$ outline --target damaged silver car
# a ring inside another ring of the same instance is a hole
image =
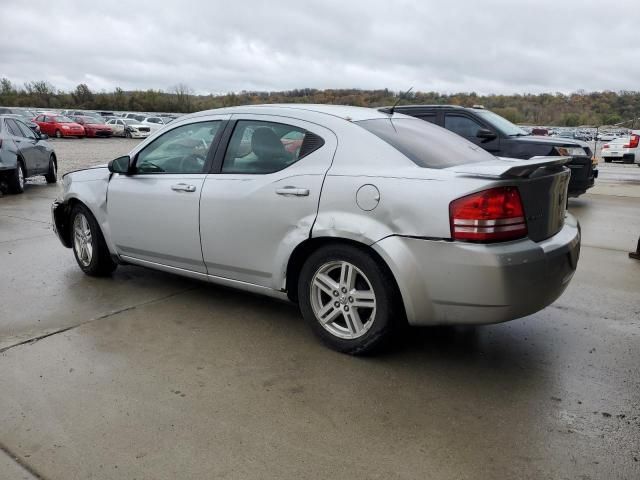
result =
[[[63,194],[52,206],[55,229],[64,246],[72,248],[79,266],[88,275],[108,275],[120,264],[134,264],[294,301],[314,332],[333,349],[352,354],[366,353],[384,344],[398,325],[481,324],[501,322],[532,314],[556,300],[566,288],[576,269],[580,244],[579,224],[566,210],[567,188],[570,174],[561,156],[524,160],[499,159],[453,133],[413,117],[365,108],[319,105],[266,105],[237,107],[202,112],[182,117],[144,141],[129,154],[104,166],[69,173],[63,177]]]

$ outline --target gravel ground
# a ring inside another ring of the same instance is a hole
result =
[[[86,167],[104,164],[117,157],[128,154],[132,149],[142,141],[142,139],[129,139],[112,137],[114,138],[58,139],[51,139],[50,141],[58,157],[60,174]]]

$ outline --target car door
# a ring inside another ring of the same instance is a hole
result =
[[[36,148],[35,136],[34,139],[25,137],[24,134],[19,127],[16,120],[12,118],[6,118],[5,121],[7,128],[21,155],[24,160],[28,176],[38,174],[41,168],[40,155]]]
[[[468,115],[456,112],[454,113],[446,113],[444,119],[444,128],[454,132],[479,146],[485,150],[495,154],[500,152],[500,139],[498,133],[494,132],[495,138],[482,138],[478,136],[479,131],[483,129],[494,131],[491,128]]]
[[[34,150],[35,154],[38,173],[47,173],[49,169],[49,151],[46,146],[41,140],[38,135],[33,132],[29,126],[17,118],[15,122],[20,129],[25,139],[27,140]]]
[[[132,162],[134,169],[131,175],[113,174],[108,186],[107,211],[111,237],[119,254],[125,259],[165,266],[202,274],[206,272],[201,252],[199,226],[199,206],[202,187],[206,174],[210,168],[216,146],[222,133],[227,115],[211,117],[178,125],[133,152]]]
[[[124,136],[124,121],[119,119],[113,119],[108,122],[109,126],[112,128],[114,136]]]
[[[316,217],[322,184],[326,173],[330,167],[337,144],[335,133],[318,125],[291,118],[262,115],[234,115],[228,128],[226,149],[220,148],[215,163],[216,173],[207,176],[203,186],[200,215],[200,226],[203,256],[209,275],[280,289],[285,275],[284,265],[295,246],[308,237]]]

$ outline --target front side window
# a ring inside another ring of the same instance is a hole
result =
[[[175,173],[192,174],[203,173],[208,153],[212,143],[220,127],[221,121],[209,121],[183,125],[167,132],[158,138],[138,153],[136,163],[137,173]]]
[[[5,120],[7,127],[8,130],[13,136],[18,137],[22,137],[24,136],[20,130],[15,120],[7,118]]]
[[[25,124],[22,122],[18,120],[14,121],[18,127],[19,127],[21,131],[23,136],[30,139],[36,139],[36,137],[32,130]]]
[[[321,147],[325,143],[320,137],[302,128],[280,123],[252,120],[242,120],[237,122],[229,143],[222,167],[222,173],[263,174],[273,173],[284,169]]]
[[[478,132],[483,126],[477,122],[468,117],[459,115],[453,115],[447,114],[445,117],[445,128],[456,133],[461,136],[468,138],[475,138]]]

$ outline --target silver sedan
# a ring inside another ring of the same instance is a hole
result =
[[[576,269],[580,243],[579,225],[566,210],[568,171],[565,157],[534,158],[529,160],[499,159],[456,135],[420,119],[363,108],[319,105],[264,105],[212,110],[181,117],[109,165],[70,173],[63,177],[63,192],[52,208],[55,229],[62,243],[73,250],[79,267],[88,275],[108,275],[120,264],[135,264],[297,302],[312,330],[331,348],[355,355],[383,346],[398,325],[481,324],[506,321],[534,313],[553,302],[565,290]]]

